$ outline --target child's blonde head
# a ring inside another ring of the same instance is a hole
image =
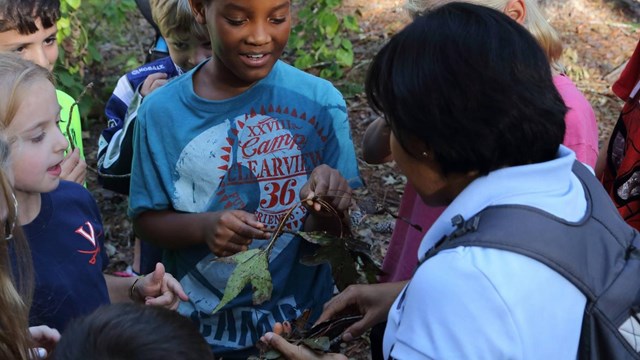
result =
[[[549,24],[544,15],[536,0],[522,0],[526,8],[526,15],[523,24],[532,34],[546,53],[547,57],[554,68],[560,68],[559,61],[562,54],[562,44],[559,36],[553,27]],[[421,13],[428,12],[438,7],[451,2],[461,0],[406,0],[405,8],[413,18]],[[512,0],[463,0],[466,2],[489,7],[503,12],[507,6]]]
[[[29,61],[25,60],[14,54],[10,53],[0,53],[0,134],[10,125],[12,120],[17,112],[23,99],[30,96],[29,92],[31,85],[39,81],[45,80],[54,83],[53,75],[46,69]],[[11,142],[14,139],[7,139]]]
[[[209,36],[206,27],[196,22],[188,0],[150,0],[152,17],[164,37],[172,37],[177,35],[179,38],[186,37],[194,37],[198,39],[208,39]]]

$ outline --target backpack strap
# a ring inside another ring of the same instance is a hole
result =
[[[488,207],[466,221],[459,215],[452,219],[457,228],[453,233],[440,240],[425,256],[421,263],[436,255],[440,251],[461,246],[478,246],[506,250],[530,257],[548,266],[569,280],[592,302],[610,285],[621,271],[630,256],[638,256],[636,232],[624,223],[605,191],[593,175],[582,164],[575,162],[572,170],[580,180],[584,188],[587,205],[585,216],[578,222],[570,222],[533,207],[518,205],[502,205]]]

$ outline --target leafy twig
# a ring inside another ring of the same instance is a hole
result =
[[[71,131],[71,126],[73,115],[74,108],[78,106],[80,101],[87,91],[93,87],[93,82],[86,85],[78,97],[74,101],[69,110],[68,118],[68,122],[65,130],[67,137],[69,140],[70,146],[72,151],[77,147],[72,136]]]

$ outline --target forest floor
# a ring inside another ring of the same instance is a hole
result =
[[[563,61],[569,75],[593,106],[598,120],[601,144],[609,134],[617,118],[622,102],[611,92],[610,88],[626,61],[632,53],[639,38],[637,0],[546,0],[544,6],[551,24],[559,31],[565,46]],[[356,59],[354,67],[336,85],[362,84],[369,63],[375,53],[385,41],[407,23],[408,19],[401,8],[403,0],[345,0],[341,11],[345,13],[358,14],[362,31],[353,37]],[[132,261],[132,230],[130,220],[126,218],[127,198],[99,188],[94,173],[90,172],[88,181],[89,187],[99,203],[103,218],[106,240],[111,258],[111,271],[124,269]],[[372,200],[391,212],[396,212],[406,179],[397,170],[393,163],[381,165],[371,165],[359,160],[361,174],[367,186],[357,192],[357,197]],[[347,95],[347,101],[356,151],[361,154],[360,144],[366,127],[377,117],[369,108],[362,93]],[[389,232],[369,232],[373,242],[372,255],[380,261],[384,255]],[[95,169],[95,145],[102,126],[98,124],[90,130],[90,138],[85,140],[86,155],[90,166]],[[365,346],[356,346],[350,350],[353,357],[359,359],[367,359]]]

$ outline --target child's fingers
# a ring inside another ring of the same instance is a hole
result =
[[[147,95],[157,88],[163,85],[167,82],[167,73],[158,72],[150,75],[146,78],[142,85],[140,89],[140,93],[143,97]]]
[[[227,228],[231,230],[235,235],[231,240],[239,244],[248,245],[253,238],[262,239],[268,238],[268,233],[264,230],[266,226],[262,223],[257,221],[254,214],[250,214],[243,211],[236,211],[233,215],[234,219],[224,219],[229,221]],[[243,242],[241,238],[245,238]]]
[[[255,215],[244,211],[237,211],[236,216],[243,222],[253,228],[262,230],[265,228],[264,224],[258,221]]]
[[[83,184],[85,180],[87,171],[87,167],[86,163],[84,159],[80,158],[76,165],[72,170],[68,177],[67,176],[67,180],[75,182],[81,184]]]
[[[273,331],[274,333],[280,335],[282,335],[284,330],[283,325],[281,323],[277,322],[274,324]]]
[[[147,297],[145,300],[145,305],[153,306],[162,307],[172,310],[176,309],[179,303],[178,301],[178,297],[171,293],[167,292],[157,297]]]
[[[335,201],[334,202],[334,206],[338,211],[342,211],[346,210],[350,206],[351,200],[351,192],[349,187],[348,186],[342,191],[342,195],[337,196]]]
[[[156,89],[163,86],[164,85],[169,81],[165,79],[160,79],[162,80],[157,80],[152,83],[149,93],[153,92]]]
[[[248,246],[250,245],[251,241],[252,240],[246,241],[246,239],[235,239],[233,238],[223,246],[223,251],[232,255],[236,253],[242,252],[248,250]]]
[[[60,177],[65,180],[71,181],[79,183],[83,183],[86,175],[86,162],[80,156],[79,151],[77,148],[70,152],[67,156],[61,163],[61,173]]]
[[[285,321],[282,323],[284,334],[286,335],[290,335],[292,332],[292,326],[290,322],[289,321]]]

